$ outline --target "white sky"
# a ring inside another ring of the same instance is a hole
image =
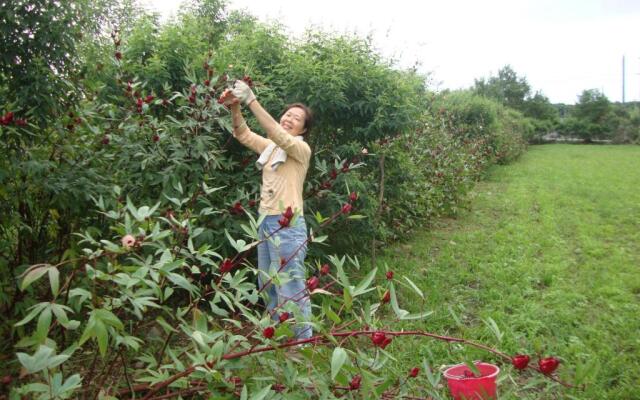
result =
[[[408,67],[418,63],[419,72],[431,73],[431,88],[435,90],[465,88],[473,85],[475,78],[488,77],[509,63],[520,77],[524,75],[534,91],[539,89],[553,102],[575,103],[582,90],[594,88],[602,91],[612,101],[622,101],[622,56],[626,57],[626,101],[640,100],[640,0],[442,0],[436,1],[380,0],[229,0],[229,9],[244,9],[262,21],[282,23],[293,37],[299,35],[310,26],[333,32],[356,32],[362,36],[372,35],[374,44],[385,56],[397,59],[400,67]],[[182,0],[142,0],[148,7],[168,17],[179,9]]]

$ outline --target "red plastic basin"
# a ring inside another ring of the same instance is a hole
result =
[[[496,399],[496,378],[500,370],[497,366],[491,364],[479,362],[475,364],[481,375],[480,377],[473,377],[473,374],[467,365],[463,364],[454,365],[445,370],[443,374],[447,381],[451,394],[455,400],[479,400]]]

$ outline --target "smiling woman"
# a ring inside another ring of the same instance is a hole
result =
[[[256,165],[262,172],[262,185],[259,212],[264,218],[259,227],[260,239],[269,239],[262,242],[258,247],[259,286],[267,295],[267,308],[273,320],[278,320],[293,304],[297,305],[297,310],[305,321],[309,320],[311,313],[311,306],[305,282],[305,272],[304,261],[307,245],[307,231],[303,215],[304,211],[302,191],[312,151],[303,138],[310,130],[312,122],[312,111],[302,103],[295,103],[286,107],[278,123],[262,106],[257,100],[249,85],[243,81],[237,80],[232,89],[226,90],[220,99],[231,108],[234,132],[234,136],[242,144],[260,155]],[[267,133],[268,138],[262,137],[249,129],[241,113],[240,103],[246,105],[253,113],[261,126]],[[297,339],[312,337],[311,327],[307,324],[298,324],[295,329]],[[273,282],[273,276],[284,272],[286,279],[276,279],[277,284]]]

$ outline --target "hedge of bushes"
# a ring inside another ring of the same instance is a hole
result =
[[[137,232],[142,243],[148,235],[163,246],[144,250],[151,261],[162,249],[189,260],[180,270],[190,284],[199,284],[192,267],[208,252],[222,256],[243,247],[228,237],[239,238],[248,232],[247,214],[255,213],[261,174],[253,167],[255,156],[239,146],[230,136],[229,112],[215,100],[232,79],[251,76],[260,100],[274,116],[289,102],[304,101],[316,111],[318,123],[309,139],[315,155],[306,182],[306,219],[316,234],[327,235],[326,246],[313,246],[308,263],[320,263],[330,254],[345,252],[360,256],[428,225],[430,218],[455,213],[468,192],[491,164],[510,162],[525,150],[525,139],[532,129],[522,115],[495,102],[466,91],[435,94],[428,90],[425,77],[410,70],[401,70],[379,55],[367,39],[313,32],[293,41],[277,26],[262,25],[244,14],[217,14],[217,24],[207,23],[212,15],[193,12],[162,26],[151,16],[143,15],[110,36],[99,35],[86,38],[74,56],[81,67],[63,78],[67,93],[52,101],[54,111],[27,108],[17,97],[6,100],[0,136],[0,274],[3,285],[0,298],[6,354],[16,342],[36,348],[50,330],[43,321],[36,331],[14,326],[49,291],[40,284],[20,290],[20,275],[32,264],[60,265],[63,277],[84,266],[88,256],[101,259],[93,268],[108,275],[126,259],[120,259],[119,238]],[[320,225],[350,201],[353,211],[326,228]],[[78,288],[91,287],[89,273],[73,282]],[[157,221],[169,227],[161,232],[149,232]],[[2,92],[11,94],[5,81]]]

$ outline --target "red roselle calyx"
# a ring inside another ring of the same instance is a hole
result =
[[[358,199],[358,195],[357,192],[351,192],[349,196],[349,200],[352,202],[354,202]]]
[[[14,116],[14,113],[10,111],[9,111],[1,118],[0,119],[0,124],[2,125],[6,125],[10,124],[13,120]]]
[[[294,214],[293,210],[292,210],[291,206],[289,206],[282,215],[284,217],[290,220],[293,218]]]
[[[276,329],[272,326],[267,326],[263,331],[263,336],[268,339],[270,339],[274,336],[275,330]]]
[[[538,366],[540,370],[543,374],[548,375],[552,374],[557,368],[559,365],[560,361],[554,357],[549,357],[541,359],[538,362]]]
[[[279,393],[283,392],[286,388],[286,386],[282,384],[278,383],[274,383],[271,388],[277,393]]]
[[[392,280],[394,276],[394,272],[392,271],[388,271],[387,270],[386,275],[387,280]]]
[[[243,214],[241,213],[245,210],[240,202],[236,202],[233,206],[232,209],[232,213],[237,214]]]
[[[114,55],[117,60],[121,60],[122,58],[122,53],[120,51],[116,51]]]
[[[318,277],[314,276],[313,276],[309,278],[306,283],[307,285],[307,289],[310,291],[312,291],[316,289],[319,283],[319,281]]]
[[[285,322],[289,319],[290,315],[289,312],[284,312],[279,315],[279,319],[280,323],[284,323]]]
[[[352,208],[351,204],[347,203],[343,205],[341,211],[343,214],[347,214],[351,212]]]
[[[416,378],[418,376],[420,369],[421,368],[415,367],[411,369],[408,376],[412,378]]]
[[[514,367],[515,368],[521,370],[526,369],[530,360],[530,356],[526,355],[519,354],[514,356],[511,360]]]
[[[381,297],[381,302],[384,303],[389,303],[391,298],[390,296],[390,292],[388,289],[384,294],[382,298]]]
[[[283,228],[288,227],[290,223],[290,219],[284,216],[282,216],[278,221],[279,225]]]
[[[357,390],[360,388],[361,384],[362,377],[359,375],[355,375],[351,380],[349,384],[349,389],[352,390]]]
[[[224,259],[220,265],[219,269],[220,273],[224,274],[229,272],[233,269],[234,265],[233,261],[227,258],[228,259]]]
[[[374,332],[371,337],[371,339],[374,345],[383,349],[389,344],[391,343],[392,339],[391,337],[387,337],[384,332]]]
[[[251,77],[247,75],[244,75],[242,79],[249,87],[253,87],[254,85]]]
[[[386,336],[385,335],[383,332],[376,332],[372,334],[371,339],[374,344],[374,345],[378,345],[382,343],[384,340]]]
[[[330,178],[334,180],[337,178],[338,174],[336,170],[334,169],[332,170],[331,170],[330,174]]]
[[[147,96],[146,97],[144,101],[148,104],[151,103],[154,99],[155,97],[153,95],[149,95]]]
[[[235,386],[242,386],[242,378],[241,378],[237,376],[233,376],[228,379],[228,382],[232,383]]]
[[[329,274],[330,270],[330,266],[327,264],[323,264],[320,269],[320,273],[321,275],[325,275]]]

